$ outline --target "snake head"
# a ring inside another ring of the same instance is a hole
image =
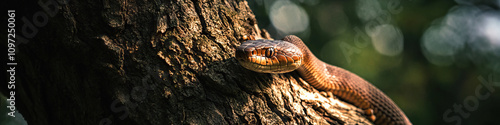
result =
[[[236,58],[242,66],[248,69],[256,72],[267,73],[285,73],[290,72],[300,67],[302,63],[303,55],[299,48],[293,44],[286,41],[278,40],[267,40],[261,39],[259,40],[249,40],[243,43],[236,50]]]

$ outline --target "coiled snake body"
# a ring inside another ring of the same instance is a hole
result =
[[[285,73],[297,70],[301,77],[305,80],[312,86],[319,90],[330,91],[335,95],[344,100],[364,110],[367,118],[377,125],[384,124],[406,125],[411,124],[409,120],[397,105],[381,91],[371,84],[355,74],[341,68],[327,64],[316,58],[310,51],[300,38],[291,35],[279,40],[248,40],[238,47],[236,51],[236,57],[242,66],[253,71],[264,73]]]

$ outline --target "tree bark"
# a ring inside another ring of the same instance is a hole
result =
[[[17,96],[16,105],[29,123],[42,125],[53,124],[179,124],[371,124],[364,116],[361,110],[328,94],[322,94],[302,80],[297,73],[275,74],[255,73],[240,66],[234,58],[235,48],[241,44],[243,35],[270,37],[258,29],[257,22],[246,1],[240,0],[207,1],[201,0],[186,1],[182,0],[165,1],[155,0],[102,0],[80,1],[72,0],[65,4],[59,1],[57,15],[49,19],[47,26],[39,28],[38,34],[27,43],[19,45],[18,50],[19,76],[16,85]]]

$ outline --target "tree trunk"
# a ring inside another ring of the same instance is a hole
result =
[[[255,73],[240,66],[234,58],[235,48],[241,44],[243,35],[250,35],[270,37],[258,29],[257,22],[246,1],[238,0],[206,1],[201,0],[187,1],[133,0],[101,0],[81,1],[71,0],[66,3],[58,0],[56,16],[50,16],[50,12],[41,7],[35,8],[49,15],[47,25],[39,26],[35,37],[22,36],[23,29],[18,32],[19,37],[25,39],[23,43],[18,45],[18,64],[16,90],[16,106],[30,124],[128,124],[275,124],[371,124],[364,116],[361,110],[328,94],[322,94],[302,80],[297,73],[277,74]],[[25,16],[32,22],[32,13],[17,17]],[[48,3],[52,0],[39,0]],[[4,96],[7,91],[3,89]]]

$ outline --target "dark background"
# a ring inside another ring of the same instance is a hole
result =
[[[463,124],[495,124],[496,118],[500,117],[499,113],[500,96],[499,92],[500,86],[493,86],[492,91],[488,91],[486,87],[481,84],[483,79],[489,83],[500,82],[500,15],[499,9],[500,1],[460,0],[455,1],[409,0],[399,0],[399,4],[391,4],[391,0],[365,1],[314,0],[310,1],[304,0],[281,1],[277,0],[256,0],[248,2],[256,16],[260,27],[267,30],[274,39],[280,39],[286,35],[294,34],[302,38],[316,56],[327,63],[341,67],[351,71],[366,79],[383,91],[396,102],[414,124],[455,124],[459,122]],[[390,13],[388,8],[395,5],[401,12]],[[455,106],[461,106],[462,114],[455,112]],[[475,93],[484,94],[484,98],[479,99]],[[390,14],[389,19],[383,14],[384,10]],[[360,29],[362,35],[357,35],[356,29]],[[382,23],[378,22],[378,18],[386,19]],[[452,111],[448,115],[444,113],[448,110]],[[372,25],[378,30],[369,29]],[[356,42],[355,37],[362,38]],[[364,45],[359,43],[369,43]]]

